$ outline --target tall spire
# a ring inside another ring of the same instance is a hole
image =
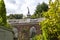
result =
[[[30,18],[31,15],[30,14],[29,8],[27,6],[28,11],[27,18]]]

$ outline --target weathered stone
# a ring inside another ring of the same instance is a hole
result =
[[[17,28],[18,32],[18,39],[21,40],[30,40],[32,32],[31,30],[30,32],[31,27],[34,32],[35,29],[35,35],[37,35],[41,34],[41,32],[40,28],[41,28],[39,24],[39,22],[40,22],[45,18],[39,18],[37,19],[12,19],[8,20],[8,23],[14,27]],[[31,33],[31,34],[30,35],[30,33]]]

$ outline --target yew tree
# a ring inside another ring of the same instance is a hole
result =
[[[0,25],[2,25],[2,26],[6,25],[6,10],[4,2],[4,0],[0,0]]]

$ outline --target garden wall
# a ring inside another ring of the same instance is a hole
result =
[[[13,40],[13,36],[12,31],[8,30],[7,28],[1,27],[0,28],[0,40]]]

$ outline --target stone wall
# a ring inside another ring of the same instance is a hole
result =
[[[18,40],[30,40],[31,36],[30,38],[30,29],[34,27],[36,30],[36,35],[42,34],[41,33],[40,27],[41,28],[39,24],[39,22],[43,21],[45,19],[43,18],[39,18],[37,19],[11,19],[7,20],[8,23],[14,27],[17,28],[18,32]]]
[[[22,25],[20,24],[16,26],[18,30],[18,39],[21,40],[30,40],[30,28],[32,28],[34,26],[36,29],[36,35],[37,35],[41,34],[40,25],[38,24],[30,24]]]

